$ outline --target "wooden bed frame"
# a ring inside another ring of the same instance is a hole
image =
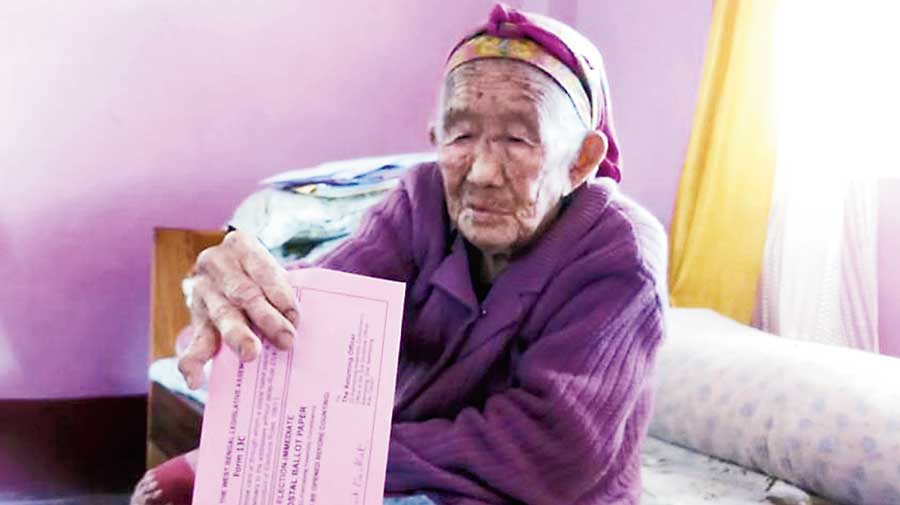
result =
[[[194,230],[167,228],[155,228],[151,284],[150,362],[175,355],[175,341],[178,334],[189,322],[190,317],[181,288],[181,282],[194,265],[197,255],[204,249],[220,243],[225,234],[224,230]],[[171,457],[198,447],[203,408],[201,404],[187,397],[170,391],[156,383],[151,383],[149,389],[147,427],[147,468],[151,468]]]

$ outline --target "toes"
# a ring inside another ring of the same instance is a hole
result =
[[[144,492],[147,494],[151,493],[157,490],[159,486],[157,481],[153,478],[148,480],[144,488]]]
[[[156,500],[162,496],[162,490],[158,488],[158,484],[152,471],[148,471],[138,483],[131,498],[130,505],[156,505]]]
[[[157,487],[155,477],[149,470],[139,482],[136,487],[136,491],[144,492],[150,487]]]
[[[141,490],[136,489],[133,495],[131,496],[130,505],[147,505],[146,498],[144,494]]]

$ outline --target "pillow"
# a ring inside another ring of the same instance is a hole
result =
[[[254,235],[269,249],[274,249],[291,240],[303,240],[315,243],[348,235],[357,227],[364,213],[372,206],[383,198],[386,191],[371,192],[366,194],[344,198],[325,198],[272,188],[265,188],[252,194],[241,203],[229,223],[236,228]]]
[[[255,235],[270,250],[278,248],[289,242],[294,242],[292,249],[304,249],[301,254],[291,254],[291,256],[302,256],[319,243],[343,237],[355,230],[365,212],[384,197],[399,181],[408,168],[420,163],[437,160],[435,152],[424,152],[360,158],[327,162],[316,166],[279,173],[260,181],[267,187],[250,195],[239,206],[230,222],[232,226]]]
[[[856,504],[900,504],[900,359],[851,349],[777,337],[745,326],[707,309],[671,309],[668,321],[668,336],[659,353],[656,408],[649,432],[654,436],[788,480],[830,498]]]

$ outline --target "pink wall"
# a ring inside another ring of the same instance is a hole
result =
[[[0,3],[0,196],[0,399],[92,396],[142,393],[146,388],[149,269],[152,226],[218,227],[261,177],[273,172],[329,159],[427,148],[425,130],[436,94],[442,58],[453,38],[485,16],[490,0],[433,1],[403,0],[377,10],[367,2],[315,2],[314,7],[208,2],[148,2]],[[510,1],[576,23],[601,46],[607,57],[627,165],[625,188],[668,223],[695,100],[711,6],[710,1]]]
[[[683,0],[676,2],[653,0],[632,0],[617,2],[599,2],[595,0],[578,0],[577,27],[603,49],[614,100],[617,127],[623,149],[625,169],[622,187],[669,226],[680,174],[691,129],[705,51],[713,3],[709,0]]]

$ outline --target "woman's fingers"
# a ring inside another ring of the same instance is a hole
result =
[[[249,323],[253,324],[263,337],[271,341],[281,348],[286,349],[291,345],[294,333],[294,325],[270,303],[261,287],[242,272],[233,274],[222,284],[222,294],[228,303],[224,306],[219,306],[220,300],[216,293],[212,293],[213,303],[221,310],[221,314],[214,314],[210,305],[210,315],[225,338],[225,330],[220,325],[220,320],[227,316],[236,323],[239,319],[249,332]]]
[[[294,293],[287,281],[285,272],[256,240],[239,232],[228,233],[221,245],[204,250],[198,257],[191,285],[191,311],[195,333],[191,345],[179,361],[179,369],[192,389],[204,384],[203,365],[214,356],[222,342],[233,350],[244,362],[256,359],[263,345],[254,330],[284,350],[292,346],[297,321],[298,309]]]
[[[226,286],[226,294],[222,294],[207,282],[201,281],[195,289],[202,293],[202,299],[207,311],[207,316],[221,337],[224,343],[230,347],[239,357],[243,361],[251,361],[257,356],[261,347],[261,342],[251,329],[248,321],[238,304],[233,303],[231,297],[227,296],[228,289]]]
[[[267,300],[291,325],[291,335],[298,322],[298,308],[294,291],[288,283],[285,271],[259,242],[245,234],[232,233],[233,237],[232,241],[236,249],[245,253],[239,256],[242,269],[246,274],[263,292]]]
[[[251,320],[270,337],[280,336],[284,348],[290,348],[299,319],[298,305],[294,290],[288,283],[285,270],[275,262],[271,255],[247,255],[242,258],[242,266],[248,277],[258,286],[265,298],[265,303],[260,303],[255,307],[246,307],[247,313]],[[267,312],[268,305],[274,307],[280,317],[275,317]],[[273,327],[272,333],[265,327],[267,322]],[[264,321],[269,318],[274,321]]]
[[[262,253],[242,256],[242,265],[248,276],[252,279],[263,289],[271,303],[296,327],[298,312],[298,305],[294,289],[289,285],[285,269],[276,262],[275,258],[264,249],[261,244],[255,243],[252,248]]]
[[[188,348],[179,360],[178,367],[191,389],[196,389],[203,385],[204,381],[203,365],[214,356],[219,346],[219,335],[211,321],[207,320],[196,324],[192,341]]]
[[[259,296],[245,303],[243,307],[248,319],[253,323],[256,328],[279,348],[285,350],[289,349],[293,346],[294,330],[294,325],[281,313],[272,309],[272,307],[265,296]]]
[[[228,341],[227,330],[239,339],[244,332],[243,324],[248,332],[251,323],[264,337],[283,349],[290,348],[294,336],[298,311],[293,291],[287,283],[285,272],[256,240],[239,232],[232,232],[227,235],[222,245],[205,250],[198,258],[197,269],[201,280],[207,280],[207,288],[202,291],[208,296],[223,295],[230,303],[231,307],[222,307],[218,299],[214,300],[219,313],[213,314],[210,306],[210,314],[223,337]],[[222,326],[229,326],[226,331]]]

